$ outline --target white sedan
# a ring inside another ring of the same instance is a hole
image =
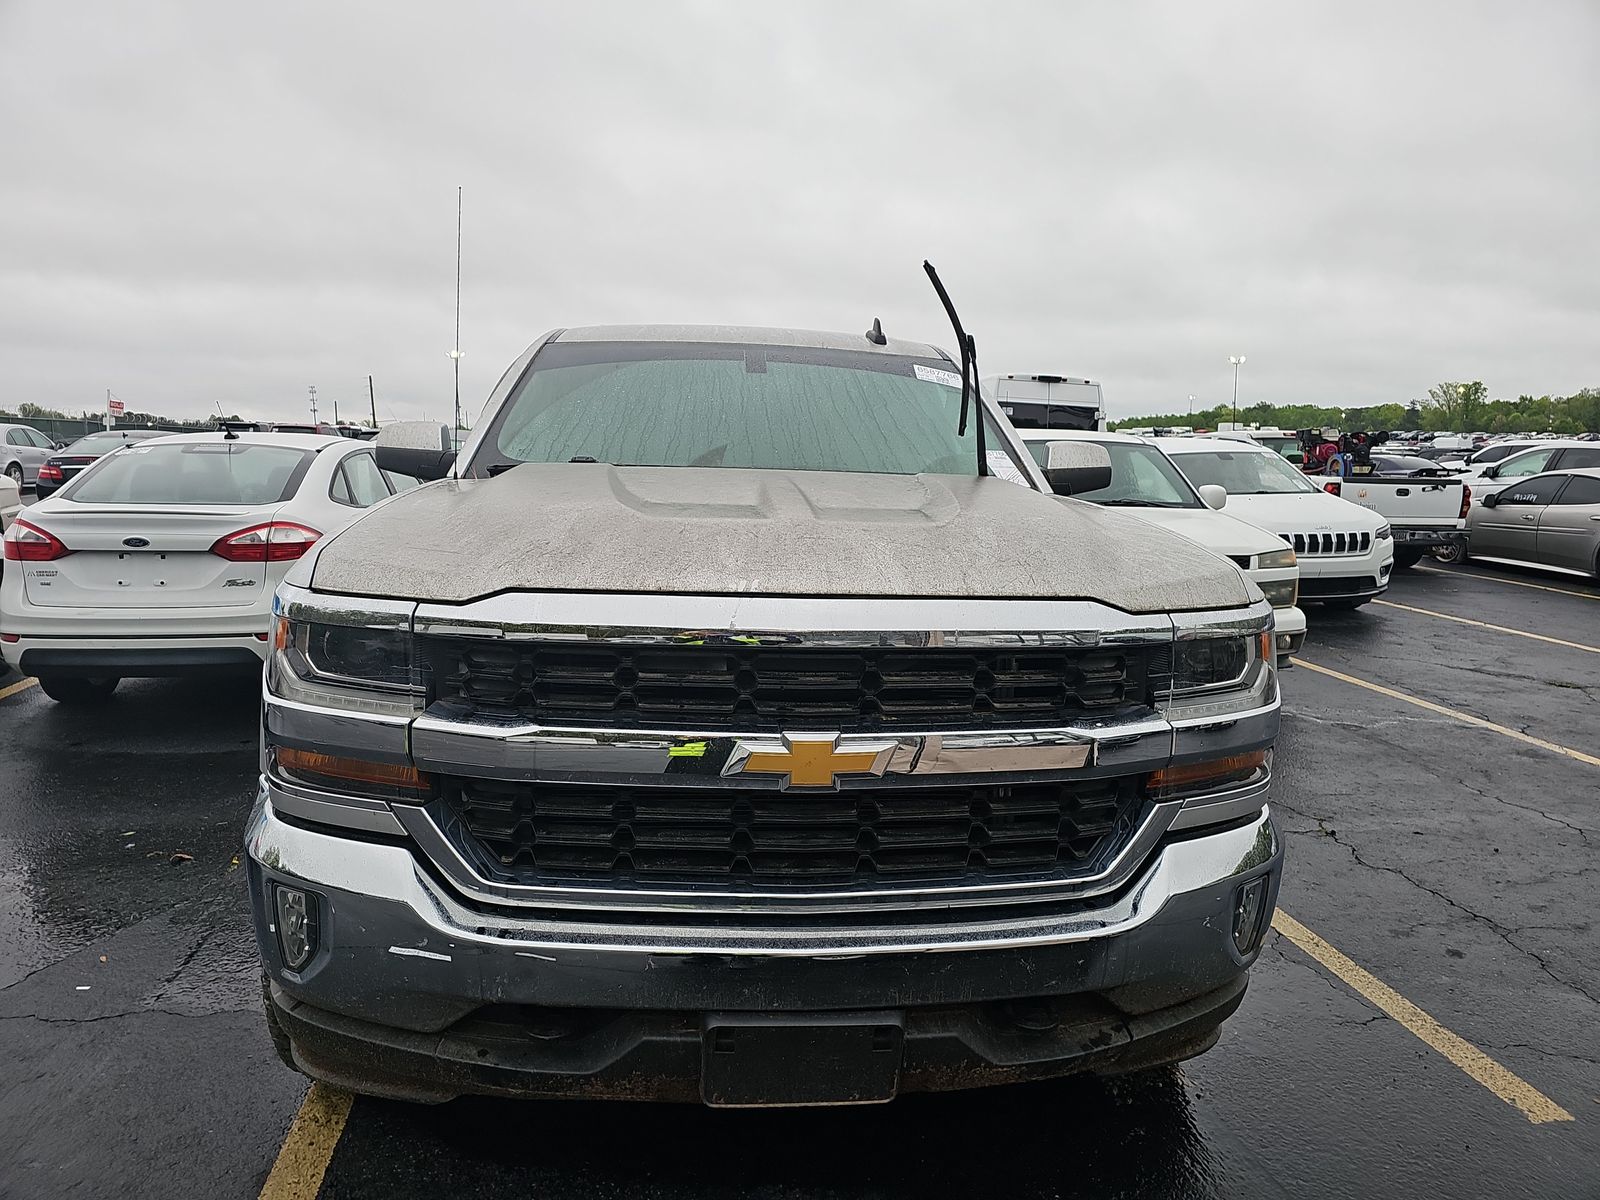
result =
[[[1030,428],[1017,430],[1033,456],[1043,467],[1052,441],[1088,441],[1106,448],[1112,467],[1111,485],[1099,491],[1075,494],[1076,499],[1126,510],[1130,514],[1179,534],[1234,563],[1256,583],[1274,610],[1278,666],[1289,666],[1290,656],[1300,651],[1308,629],[1304,613],[1297,607],[1299,579],[1296,553],[1280,539],[1243,520],[1213,510],[1165,454],[1145,438],[1119,433]]]
[[[341,530],[372,506],[417,481],[381,471],[369,443],[331,436],[241,433],[177,435],[140,442],[104,457],[51,497],[32,505],[6,529],[3,540],[5,571],[0,576],[0,653],[26,674],[36,675],[45,693],[63,704],[104,702],[124,677],[171,676],[259,666],[266,659],[271,599],[287,570],[317,539]]]

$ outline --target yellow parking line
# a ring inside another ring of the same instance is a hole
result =
[[[1506,578],[1464,570],[1458,567],[1452,570],[1448,570],[1419,566],[1413,566],[1411,570],[1448,576],[1460,576],[1539,590],[1591,600],[1600,600],[1600,594],[1581,592]]]
[[[1521,1111],[1534,1124],[1574,1121],[1573,1115],[1475,1046],[1441,1025],[1438,1021],[1280,909],[1273,916],[1273,927],[1351,988],[1500,1099]]]
[[[0,702],[25,690],[37,685],[38,679],[29,677],[19,682],[0,689]]]
[[[1380,599],[1374,600],[1374,604],[1455,622],[1483,629],[1514,635],[1591,653],[1600,654],[1600,647],[1583,644],[1461,617],[1454,615]]]
[[[260,1193],[260,1200],[314,1200],[320,1190],[325,1173],[348,1117],[353,1097],[348,1093],[313,1082],[306,1095]]]
[[[1355,677],[1296,657],[1292,660],[1295,665],[1342,681],[1502,735],[1506,737],[1581,761],[1591,765],[1600,766],[1600,757],[1595,756],[1535,737],[1485,719]]]

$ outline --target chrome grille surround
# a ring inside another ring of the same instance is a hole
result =
[[[267,742],[373,752],[403,737],[403,758],[436,777],[561,787],[570,795],[591,786],[598,796],[619,788],[722,788],[780,806],[854,795],[888,807],[896,792],[1068,785],[1136,779],[1171,763],[1271,745],[1279,721],[1275,673],[1265,669],[1246,702],[1225,716],[1177,717],[1156,704],[1030,729],[909,729],[893,731],[881,777],[837,779],[833,788],[784,788],[778,778],[676,773],[674,750],[712,739],[729,744],[757,731],[552,727],[504,714],[461,714],[435,702],[403,725],[287,700],[274,694],[269,667],[266,701]],[[664,645],[693,627],[752,637],[778,633],[805,647],[1170,648],[1180,626],[1170,615],[1137,616],[1082,601],[812,599],[748,596],[581,596],[541,593],[496,597],[462,606],[406,605],[415,635],[487,638],[504,643],[561,640],[588,645]],[[680,880],[544,879],[526,872],[505,872],[441,802],[390,804],[396,825],[443,880],[493,924],[493,913],[532,908],[587,921],[621,913],[736,922],[761,914],[927,912],[947,907],[1077,904],[1118,891],[1134,878],[1182,815],[1184,801],[1154,803],[1143,797],[1117,811],[1114,829],[1079,859],[1006,873],[784,882],[750,879],[697,884]],[[280,608],[300,619],[359,615],[366,601],[290,589],[280,594]],[[1184,624],[1270,622],[1272,610],[1263,602],[1245,609],[1184,614]],[[1230,790],[1228,812],[1260,809],[1268,787],[1270,770]],[[884,744],[885,736],[830,731],[838,749]],[[298,801],[308,814],[330,812],[334,796],[308,795]],[[268,776],[269,791],[295,787]]]

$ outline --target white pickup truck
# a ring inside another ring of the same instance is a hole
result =
[[[1465,545],[1465,519],[1471,502],[1471,488],[1460,478],[1429,460],[1414,456],[1379,452],[1371,455],[1370,473],[1364,473],[1362,466],[1352,466],[1350,476],[1310,476],[1326,490],[1387,518],[1393,532],[1396,567],[1413,567],[1430,549]]]

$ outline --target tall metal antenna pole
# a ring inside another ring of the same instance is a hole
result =
[[[369,373],[369,400],[371,407],[371,420],[373,429],[377,429],[378,425],[375,402],[375,394],[372,375]]]
[[[462,240],[462,189],[458,184],[458,205],[455,314],[455,331],[454,348],[451,352],[454,370],[454,425],[452,431],[452,440],[461,426],[460,398],[459,389],[459,367],[462,354],[460,347],[461,252]]]
[[[308,388],[310,399],[310,410],[313,424],[317,423],[317,416],[316,387],[313,385]]]

